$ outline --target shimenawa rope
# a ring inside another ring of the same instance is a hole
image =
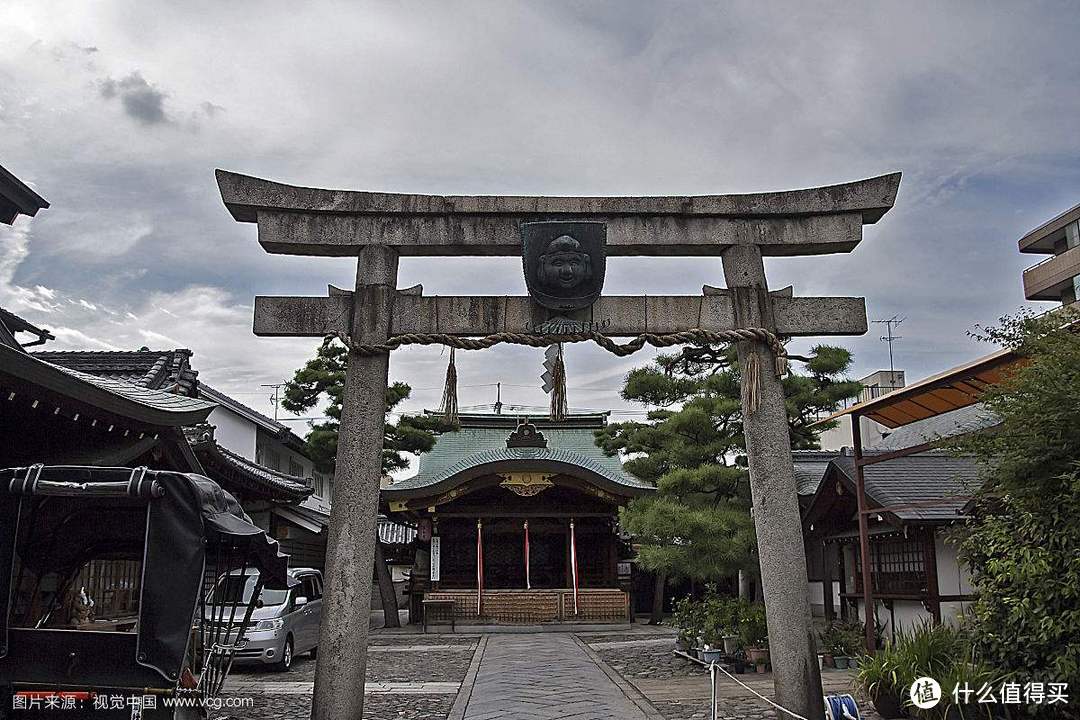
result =
[[[503,332],[476,338],[461,337],[443,333],[407,333],[391,337],[384,343],[369,344],[357,343],[344,333],[331,333],[326,337],[338,339],[352,351],[362,355],[373,355],[387,353],[406,345],[424,345],[441,344],[453,349],[474,350],[486,349],[502,343],[517,344],[533,347],[545,347],[555,344],[591,341],[619,357],[627,356],[642,349],[646,344],[660,348],[683,344],[716,344],[736,342],[760,342],[768,346],[775,356],[775,372],[782,377],[787,371],[787,353],[780,338],[765,328],[745,328],[720,331],[710,331],[697,328],[690,330],[665,334],[643,333],[621,344],[596,331],[554,334],[542,334]],[[756,410],[759,400],[760,360],[754,351],[748,354],[744,373],[747,381],[745,389],[749,409]]]

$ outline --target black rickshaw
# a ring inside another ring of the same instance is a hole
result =
[[[285,589],[294,583],[287,574],[287,556],[280,554],[277,542],[252,523],[235,499],[214,482],[201,475],[127,468],[39,465],[0,471],[0,717],[200,718],[228,713],[220,697],[235,652],[245,644],[243,635],[263,588]],[[217,579],[237,573],[255,580],[220,584]]]

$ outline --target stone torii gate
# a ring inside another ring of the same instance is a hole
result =
[[[350,346],[338,447],[336,480],[327,547],[326,584],[312,718],[362,718],[369,612],[390,347],[409,334],[414,342],[433,342],[432,335],[471,338],[509,333],[530,334],[552,317],[567,318],[608,337],[627,337],[689,332],[721,334],[749,328],[783,337],[864,334],[867,329],[864,299],[843,297],[803,298],[768,289],[762,257],[851,252],[862,239],[862,225],[875,223],[894,205],[900,173],[839,185],[775,193],[682,197],[568,197],[440,196],[344,191],[296,187],[220,170],[216,173],[223,202],[237,221],[257,223],[259,243],[272,254],[358,257],[354,291],[331,291],[328,297],[256,297],[254,331],[259,336],[341,336]],[[548,220],[597,221],[607,223],[607,256],[720,256],[728,289],[704,288],[701,296],[601,296],[590,308],[554,313],[527,296],[424,297],[421,286],[400,291],[395,287],[400,256],[514,256],[522,254],[521,223]],[[736,344],[744,375],[758,371],[756,398],[743,393],[744,424],[777,703],[808,718],[822,718],[823,704],[807,594],[807,577],[782,384],[775,368],[776,344],[746,339]]]

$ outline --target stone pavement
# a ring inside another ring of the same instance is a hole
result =
[[[594,661],[570,634],[493,635],[489,637],[464,714],[464,720],[649,720],[647,716]]]

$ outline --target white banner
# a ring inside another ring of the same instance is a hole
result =
[[[430,542],[430,580],[436,582],[440,580],[441,541],[440,536],[432,536]]]

